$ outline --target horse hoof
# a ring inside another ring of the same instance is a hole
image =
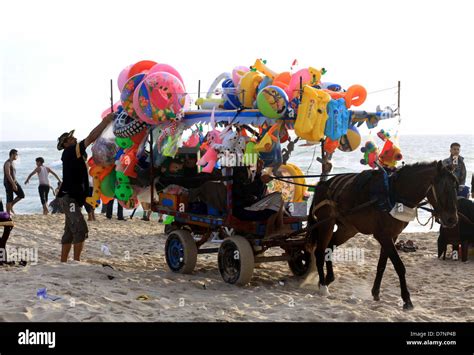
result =
[[[326,285],[328,285],[335,281],[335,280],[334,276],[330,277],[326,277],[325,282]]]
[[[403,308],[403,309],[407,311],[415,309],[414,308],[414,307],[411,301],[404,303]]]
[[[375,301],[380,301],[380,299],[379,295],[373,295],[374,302]]]
[[[328,288],[329,287],[325,285],[323,286],[320,285],[319,288],[319,292],[321,296],[326,297],[330,295]]]

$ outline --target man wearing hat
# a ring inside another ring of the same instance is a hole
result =
[[[69,253],[71,249],[72,244],[74,244],[74,260],[79,261],[85,240],[88,236],[88,227],[81,210],[89,191],[89,185],[88,172],[86,164],[87,155],[86,148],[98,138],[104,130],[113,120],[114,115],[111,113],[104,118],[100,124],[91,131],[87,138],[78,143],[74,135],[74,131],[63,133],[58,139],[57,150],[63,150],[61,159],[63,163],[63,180],[58,195],[65,214],[65,228],[61,243],[62,243],[61,262],[67,262]]]

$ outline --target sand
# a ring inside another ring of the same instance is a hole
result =
[[[332,321],[355,322],[374,321],[378,322],[419,321],[474,321],[474,262],[463,263],[451,260],[438,260],[436,254],[437,232],[401,235],[402,239],[410,238],[418,244],[419,250],[413,253],[400,253],[408,272],[407,279],[415,309],[408,312],[402,310],[398,277],[389,262],[382,284],[380,302],[373,301],[370,292],[375,274],[380,245],[370,236],[358,235],[344,246],[364,249],[364,263],[340,262],[335,264],[336,281],[329,287],[330,297],[321,297],[313,283],[303,287],[302,280],[292,276],[285,262],[263,264],[255,270],[252,282],[243,288],[224,283],[218,271],[216,254],[198,256],[197,269],[190,275],[176,274],[168,270],[164,256],[165,237],[162,226],[156,222],[107,220],[101,215],[96,222],[89,222],[90,233],[81,262],[59,263],[59,255],[64,216],[21,215],[15,217],[15,226],[8,244],[9,248],[38,248],[38,261],[36,265],[0,267],[1,296],[0,309],[0,321],[45,321],[49,322],[104,321],[150,322],[155,321],[217,321],[221,322],[246,321],[288,321],[295,322]],[[39,288],[47,288],[47,294],[62,297],[57,301],[39,299],[36,295]],[[103,245],[107,246],[111,255],[107,256],[102,250]],[[102,267],[105,262],[114,268]],[[138,299],[145,294],[147,299]]]

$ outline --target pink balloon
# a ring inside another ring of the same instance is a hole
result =
[[[110,107],[104,111],[103,112],[101,115],[101,117],[102,119],[106,117],[110,112],[111,114],[111,109]],[[118,109],[118,105],[119,107],[121,103],[122,102],[118,101],[113,105],[113,109],[115,113]]]
[[[173,67],[167,64],[160,63],[155,65],[150,69],[148,74],[150,74],[158,72],[164,72],[169,73],[175,76],[180,80],[184,88],[184,82],[181,76],[177,70]]]
[[[234,84],[235,87],[237,87],[240,82],[241,79],[244,74],[250,71],[251,70],[247,67],[243,66],[238,66],[234,68],[232,72],[232,80]]]
[[[131,70],[132,65],[129,65],[121,71],[118,77],[117,82],[118,87],[120,92],[122,91],[123,87],[128,79],[130,68]]]
[[[311,83],[312,77],[308,69],[306,68],[298,71],[291,76],[291,79],[288,87],[286,91],[288,95],[288,97],[290,101],[296,96],[299,94],[300,84],[300,78],[301,76],[302,84],[303,86],[307,84]]]

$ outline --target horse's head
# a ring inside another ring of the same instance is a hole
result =
[[[457,208],[457,199],[458,181],[451,171],[449,171],[440,160],[437,164],[437,170],[432,184],[428,192],[427,196],[429,203],[433,206],[436,218],[439,218],[442,226],[448,228],[452,228],[458,223]]]

